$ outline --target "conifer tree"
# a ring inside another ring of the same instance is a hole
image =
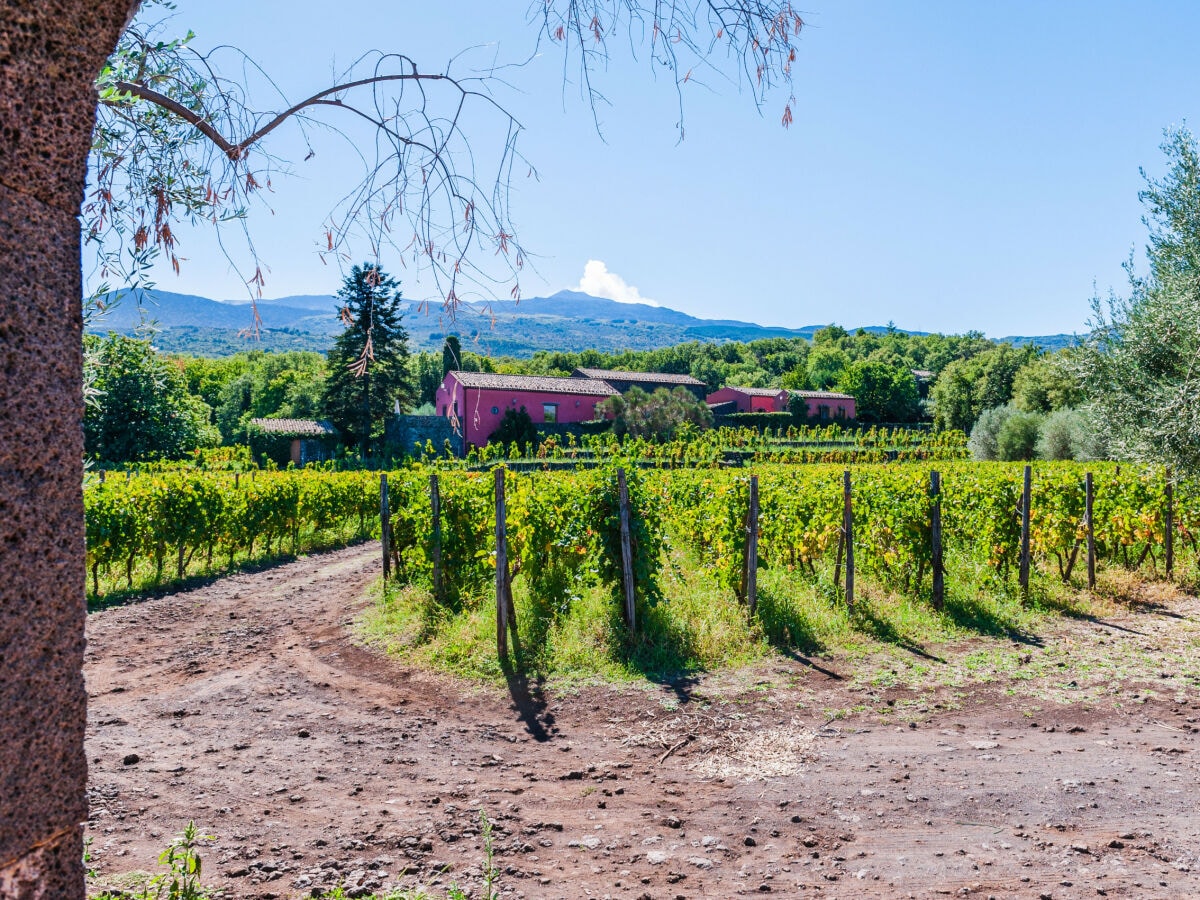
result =
[[[337,295],[341,302],[340,315],[346,327],[329,352],[329,375],[322,398],[323,411],[348,443],[359,443],[364,457],[368,454],[371,439],[382,434],[384,421],[398,404],[402,412],[411,406],[412,394],[408,368],[408,335],[401,323],[399,284],[375,264],[365,263],[353,268]]]

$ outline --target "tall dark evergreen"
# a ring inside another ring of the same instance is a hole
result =
[[[323,411],[348,443],[358,443],[366,456],[372,438],[381,436],[386,418],[398,403],[402,412],[411,407],[412,395],[408,366],[408,335],[401,323],[401,293],[397,282],[376,265],[365,263],[353,268],[337,295],[341,303],[341,318],[347,327],[328,354],[329,374],[322,400]]]
[[[461,344],[457,335],[451,334],[446,337],[443,345],[442,360],[443,378],[451,371],[463,371]]]

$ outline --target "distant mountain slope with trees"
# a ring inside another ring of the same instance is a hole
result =
[[[413,350],[440,351],[447,334],[459,334],[464,348],[488,356],[529,358],[539,351],[583,352],[590,349],[606,353],[653,350],[689,342],[747,342],[771,338],[812,338],[825,325],[813,325],[792,329],[731,320],[702,319],[667,307],[621,303],[568,290],[549,296],[513,301],[463,303],[453,321],[440,310],[426,312],[415,302],[405,301],[401,307]],[[262,326],[257,340],[247,333],[255,325],[250,304],[218,301],[197,296],[156,290],[150,295],[113,297],[112,310],[89,325],[92,332],[130,334],[149,323],[155,331],[154,344],[164,351],[217,357],[252,349],[328,351],[341,328],[333,295],[301,295],[257,302]],[[1017,346],[1031,344],[1050,352],[1073,344],[1073,335],[1060,334],[1044,336],[1016,336],[999,339]],[[873,334],[900,333],[923,335],[883,326],[869,326],[860,330]]]

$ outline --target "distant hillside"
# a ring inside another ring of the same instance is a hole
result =
[[[1082,336],[1066,333],[1053,335],[1032,337],[1022,336],[1010,336],[998,339],[1001,342],[1007,342],[1019,347],[1032,344],[1051,352],[1075,345]]]
[[[452,321],[437,306],[423,313],[417,303],[409,303],[404,320],[413,350],[439,350],[447,333],[458,333],[467,349],[494,356],[528,357],[538,350],[580,351],[591,348],[604,352],[653,349],[690,341],[727,342],[781,337],[810,339],[824,325],[813,325],[792,329],[731,320],[701,319],[676,310],[643,304],[625,304],[572,291],[561,291],[549,297],[464,304]],[[327,350],[342,327],[336,313],[336,299],[331,295],[299,295],[258,302],[262,332],[258,342],[246,334],[254,323],[249,303],[217,301],[197,296],[156,291],[149,297],[126,296],[90,327],[90,331],[131,333],[147,320],[156,328],[155,345],[165,351],[222,357],[246,349],[284,349]],[[1070,334],[1038,337],[1011,337],[1003,339],[1018,345],[1032,343],[1053,351],[1074,342]],[[865,329],[880,334],[888,329],[871,325]]]

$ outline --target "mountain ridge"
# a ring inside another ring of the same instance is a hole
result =
[[[623,303],[565,289],[547,297],[463,303],[452,320],[436,308],[424,313],[416,300],[404,303],[405,323],[413,350],[439,350],[446,334],[458,334],[465,348],[489,355],[527,357],[540,350],[579,351],[593,348],[603,352],[653,349],[691,341],[729,342],[781,337],[810,339],[824,324],[790,328],[729,319],[704,319],[671,308],[637,303]],[[107,311],[88,325],[90,333],[134,333],[152,323],[155,343],[161,350],[219,357],[247,349],[281,350],[286,349],[327,350],[343,327],[337,314],[337,298],[332,295],[296,295],[256,301],[261,330],[257,341],[253,337],[254,321],[249,301],[225,301],[159,290],[115,295]],[[1013,336],[997,339],[1020,345],[1032,343],[1052,351],[1071,344],[1077,339],[1072,334],[1036,336]],[[868,333],[886,333],[890,326],[863,326]],[[929,332],[895,330],[920,336]]]

